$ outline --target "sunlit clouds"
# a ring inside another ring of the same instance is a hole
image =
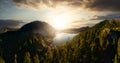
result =
[[[52,12],[50,12],[46,13],[46,21],[48,21],[53,27],[61,29],[72,28],[74,27],[70,25],[75,25],[73,24],[77,21],[78,21],[77,24],[74,24],[78,26],[75,27],[79,28],[77,27],[82,27],[84,26],[80,25],[80,23],[85,22],[86,22],[93,17],[90,16],[94,16],[94,13],[92,12],[87,11],[81,8],[77,9],[72,8],[67,6],[60,6],[56,8],[51,8],[48,10]]]
[[[120,10],[119,5],[120,7],[120,0],[0,0],[0,19],[3,19],[22,20],[26,22],[28,22],[36,20],[44,21],[48,23],[54,27],[54,28],[59,29],[73,28],[77,28],[87,26],[91,26],[99,22],[100,21],[107,19],[112,19],[116,18],[119,19]]]

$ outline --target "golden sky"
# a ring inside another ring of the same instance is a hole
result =
[[[120,7],[119,9],[120,4],[120,0],[0,0],[0,17],[1,21],[3,19],[22,20],[25,22],[28,22],[36,20],[44,21],[48,23],[57,29],[76,28],[87,26],[91,26],[103,20],[108,19],[119,19],[120,13]]]

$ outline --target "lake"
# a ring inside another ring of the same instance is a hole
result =
[[[66,42],[66,41],[74,39],[72,38],[78,34],[76,33],[77,34],[65,33],[59,33],[57,34],[56,35],[53,41],[53,43],[56,45],[61,44],[65,44]]]

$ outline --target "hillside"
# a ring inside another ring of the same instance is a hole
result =
[[[56,47],[53,51],[47,55],[51,57],[45,57],[51,61],[45,62],[48,63],[63,63],[61,62],[68,63],[115,63],[113,62],[119,63],[120,57],[119,59],[120,54],[119,49],[120,45],[119,47],[120,37],[120,21],[118,20],[106,20],[97,24],[91,28],[85,31],[80,32],[73,40],[66,43],[66,45],[62,46],[60,46]]]
[[[52,35],[53,34],[45,30],[49,30],[50,29],[46,29],[46,27],[52,29],[50,30],[55,32],[49,24],[43,22],[37,21],[35,21],[24,25],[21,29],[16,30],[12,30],[7,28],[4,28],[7,30],[1,30],[2,33],[0,35],[0,63],[4,62],[2,61],[3,59],[5,63],[13,63],[17,61],[17,63],[22,63],[26,62],[25,63],[31,58],[31,62],[34,63],[38,60],[39,60],[39,56],[41,59],[40,59],[41,61],[43,57],[44,58],[47,51],[51,51],[50,50],[52,46],[51,44],[52,42],[52,38],[54,34]],[[41,31],[45,32],[45,33],[44,35]],[[6,33],[3,33],[4,32]]]
[[[71,43],[68,43],[67,46],[71,46],[69,47],[73,48],[74,51],[71,53],[76,55],[74,56],[77,56],[74,61],[76,60],[76,62],[78,61],[82,63],[114,63],[115,61],[114,62],[115,58],[115,55],[118,55],[117,57],[119,57],[119,55],[120,52],[116,52],[120,49],[118,47],[120,46],[118,45],[120,41],[120,21],[118,20],[106,20],[102,22],[101,22],[98,24],[97,24],[90,29],[86,31],[78,33],[80,34],[76,36]],[[81,61],[78,60],[82,59],[81,60]],[[77,59],[78,58],[80,59]]]
[[[102,22],[101,22],[90,28],[81,32],[75,37],[74,36],[73,40],[69,41],[64,45],[52,47],[51,46],[47,41],[45,36],[41,34],[36,33],[32,33],[28,31],[29,29],[30,31],[32,27],[32,32],[35,30],[36,31],[36,27],[35,25],[35,29],[34,28],[34,26],[29,23],[24,26],[20,30],[16,31],[11,31],[4,33],[0,34],[0,63],[37,63],[115,63],[113,62],[119,63],[120,57],[119,47],[120,41],[120,21],[118,20],[106,20]],[[39,30],[40,32],[41,28],[37,28],[37,32]],[[35,23],[37,22],[32,22]],[[38,25],[37,27],[39,27]],[[46,32],[47,34],[47,31]]]

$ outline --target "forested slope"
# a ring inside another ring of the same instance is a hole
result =
[[[119,57],[120,55],[120,51],[119,53],[120,45],[119,47],[120,41],[120,21],[118,20],[106,20],[104,21],[99,23],[89,29],[86,30],[79,33],[78,35],[73,38],[73,40],[69,41],[64,45],[57,46],[51,47],[50,44],[47,44],[46,38],[43,36],[39,34],[27,33],[29,32],[22,31],[18,31],[2,33],[0,36],[0,55],[1,53],[0,63],[4,62],[9,63],[115,63],[113,62],[119,63],[120,59]]]
[[[99,23],[92,27],[92,28],[85,31],[80,32],[79,35],[75,36],[73,40],[68,42],[63,46],[59,46],[53,49],[53,51],[48,54],[48,57],[45,57],[50,60],[50,63],[64,63],[62,62],[67,63],[113,63],[115,62],[120,63],[116,61],[119,61],[120,60],[119,58],[119,54],[120,52],[118,52],[120,48],[119,49],[120,35],[120,21],[118,20],[106,20],[104,21]],[[47,62],[49,63],[49,61]]]

